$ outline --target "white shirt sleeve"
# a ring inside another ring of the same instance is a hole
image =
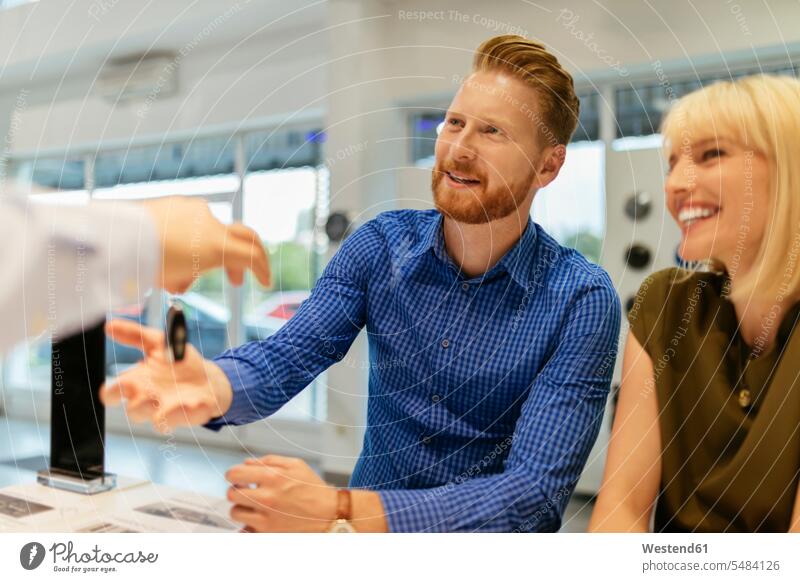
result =
[[[96,202],[80,207],[51,206],[5,196],[0,202],[0,257],[3,275],[0,286],[0,354],[18,342],[36,339],[44,334],[65,335],[98,323],[110,309],[142,303],[155,278],[160,248],[154,223],[145,209],[136,204],[112,201]]]

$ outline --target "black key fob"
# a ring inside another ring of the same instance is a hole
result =
[[[187,340],[188,335],[185,315],[181,307],[173,303],[167,311],[165,341],[165,348],[167,352],[167,356],[172,362],[181,361],[184,357],[186,352]]]

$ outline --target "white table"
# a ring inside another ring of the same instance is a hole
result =
[[[92,531],[177,532],[236,532],[241,526],[229,519],[230,503],[226,500],[155,484],[151,482],[119,477],[117,487],[110,491],[93,495],[85,495],[47,487],[34,482],[0,488],[0,532],[69,532]]]

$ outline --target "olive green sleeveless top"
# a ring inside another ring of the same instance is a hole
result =
[[[642,398],[655,394],[658,402],[662,457],[661,485],[655,513],[654,531],[701,532],[786,532],[789,527],[800,474],[800,332],[793,333],[800,305],[783,305],[773,324],[778,328],[775,342],[751,357],[752,350],[740,336],[734,306],[724,296],[725,275],[669,269],[652,274],[643,283],[628,314],[631,331],[649,355],[653,363],[655,388],[642,387]]]

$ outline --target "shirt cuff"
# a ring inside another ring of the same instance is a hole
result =
[[[385,490],[377,491],[381,499],[388,526],[389,532],[446,532],[450,531],[448,516],[447,496],[452,493],[445,486],[432,489],[404,490]]]
[[[260,420],[264,417],[259,411],[259,407],[254,403],[251,397],[256,390],[248,392],[248,387],[258,387],[261,383],[261,377],[257,369],[249,363],[234,357],[222,356],[215,359],[214,363],[220,368],[229,380],[232,390],[232,402],[227,412],[222,416],[213,419],[203,426],[217,432],[225,425],[240,425]]]

